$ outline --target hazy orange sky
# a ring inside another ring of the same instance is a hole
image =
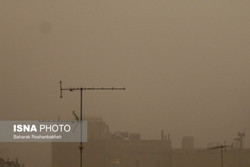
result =
[[[246,132],[246,145],[250,148],[250,80],[249,76],[250,68],[249,30],[250,2],[246,0],[212,0],[208,1],[198,0],[185,1],[167,0],[127,0],[123,1],[115,0],[98,1],[62,0],[44,1],[18,0],[0,0],[0,64],[1,81],[0,86],[0,108],[2,120],[37,120],[46,119],[55,120],[59,116],[63,119],[73,119],[72,110],[79,111],[79,92],[64,92],[64,98],[59,100],[59,80],[63,81],[65,87],[76,87],[80,86],[93,87],[125,86],[128,90],[117,92],[84,92],[84,114],[89,116],[102,116],[112,131],[119,130],[123,131],[140,132],[144,139],[160,139],[160,132],[163,128],[166,133],[170,133],[172,138],[174,147],[180,147],[182,136],[195,136],[195,147],[206,147],[208,142],[232,142],[239,132]]]

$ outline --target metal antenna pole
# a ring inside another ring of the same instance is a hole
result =
[[[221,167],[225,166],[223,164],[224,159],[223,158],[223,145],[221,143]],[[225,146],[225,148],[226,148],[226,147]]]
[[[62,88],[62,81],[58,82],[60,83],[60,98],[64,97],[62,96],[62,92],[65,90],[72,91],[79,90],[80,92],[80,126],[81,124],[80,129],[80,144],[79,148],[80,152],[80,167],[82,167],[82,153],[83,149],[82,138],[82,117],[83,119],[82,114],[82,94],[83,90],[125,90],[124,86],[123,88],[116,88],[112,87],[108,88],[100,87],[102,88],[88,87],[72,88]]]
[[[80,153],[80,167],[82,167],[82,152],[83,148],[82,141],[82,93],[83,89],[81,87],[80,89],[80,147],[79,145]]]

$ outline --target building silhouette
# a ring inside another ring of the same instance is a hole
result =
[[[88,142],[84,143],[83,156],[83,166],[88,167],[120,167],[124,166],[137,167],[141,167],[162,166],[167,167],[171,166],[171,144],[170,140],[141,140],[140,134],[136,133],[122,132],[117,132],[110,134],[108,126],[101,118],[85,118],[88,122]],[[52,143],[52,167],[79,167],[80,156],[78,146],[79,148],[79,143]]]
[[[194,148],[194,137],[183,137],[181,149],[173,149],[171,143],[170,136],[165,136],[162,130],[161,135],[161,139],[157,140],[142,140],[139,133],[119,132],[111,133],[107,124],[100,118],[85,118],[88,122],[88,142],[84,143],[83,154],[83,166],[86,167],[202,167],[221,167],[221,155],[219,150],[198,149]],[[79,143],[52,143],[52,167],[79,167],[80,158],[79,149]],[[250,149],[243,149],[239,154],[239,148],[231,148],[224,151],[224,167],[250,167]],[[239,166],[239,159],[241,162],[241,166]]]

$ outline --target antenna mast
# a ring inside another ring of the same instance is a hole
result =
[[[79,147],[80,153],[80,167],[82,167],[82,152],[83,148],[82,137],[82,94],[83,90],[125,90],[125,87],[120,88],[108,87],[109,88],[105,87],[100,87],[102,88],[98,87],[97,88],[95,87],[86,87],[70,88],[63,88],[62,85],[62,81],[60,81],[60,98],[64,97],[62,95],[63,91],[76,91],[76,90],[80,91],[80,125],[81,123],[80,130],[80,143]],[[74,113],[73,113],[74,115],[76,114]]]

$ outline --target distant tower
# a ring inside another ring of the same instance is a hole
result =
[[[239,162],[238,166],[241,167],[242,165],[242,157],[243,151],[242,153],[243,149],[242,151],[243,147],[243,140],[245,136],[245,133],[241,133],[239,132],[238,134],[239,138],[238,138],[240,143],[239,154]]]
[[[241,132],[238,133],[240,144],[240,149],[243,149],[243,140],[245,136],[245,133],[239,133]]]

